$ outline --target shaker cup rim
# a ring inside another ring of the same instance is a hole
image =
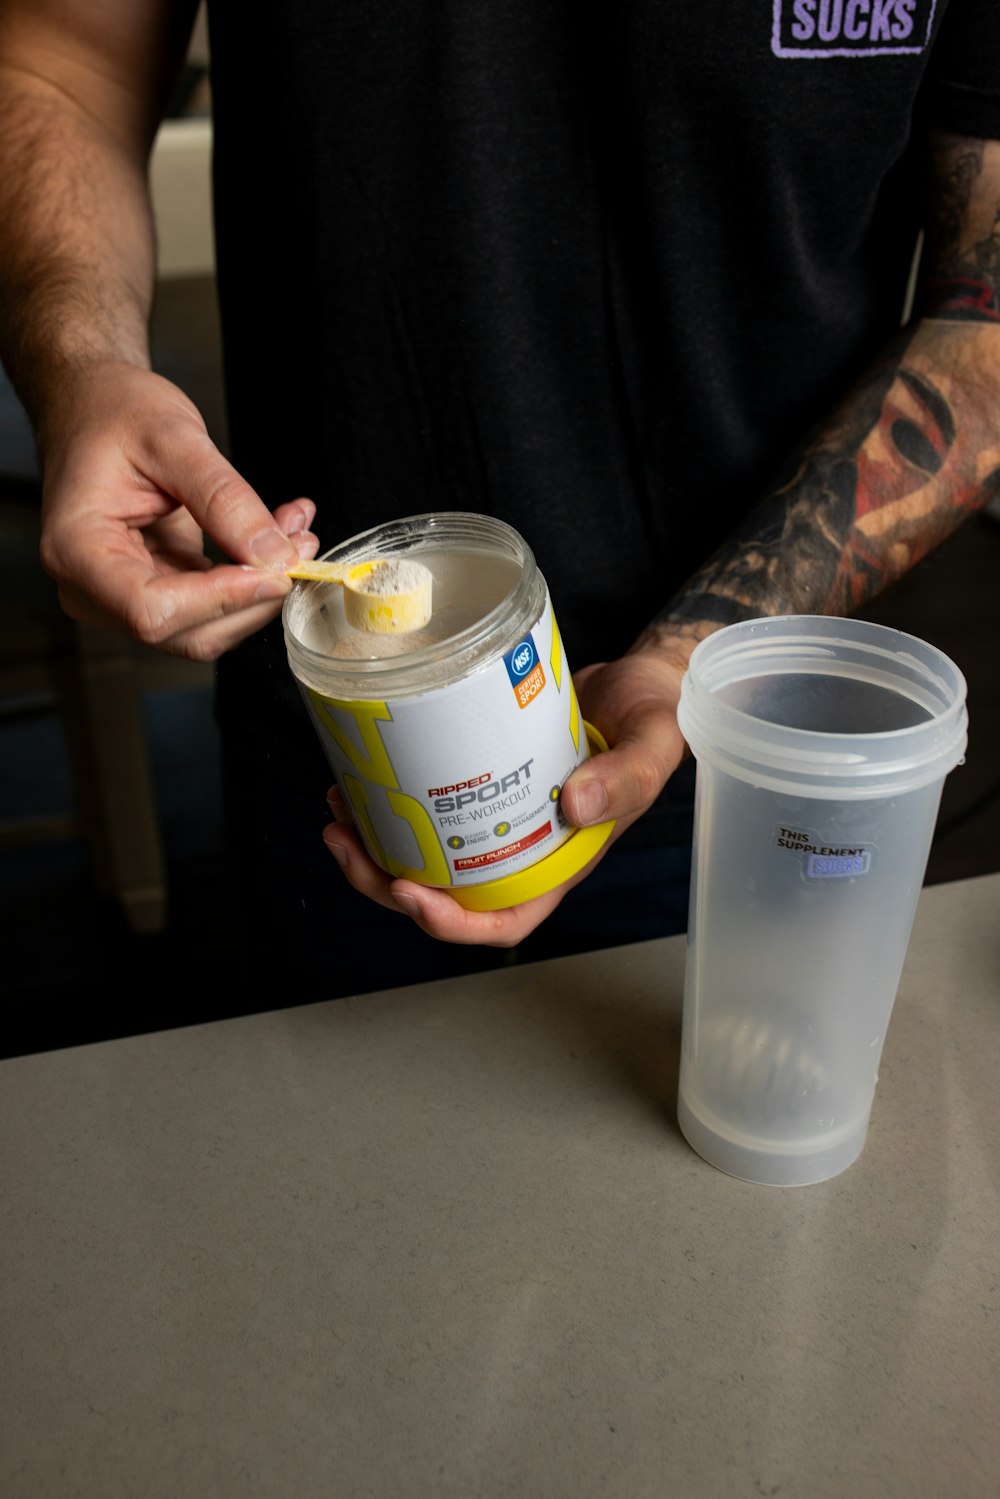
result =
[[[803,615],[766,617],[728,626],[706,637],[693,651],[681,689],[677,720],[694,755],[754,785],[824,797],[877,797],[907,791],[943,778],[963,757],[967,740],[966,683],[957,666],[942,651],[908,634],[872,622],[841,617]],[[776,676],[835,676],[891,691],[924,711],[926,718],[908,726],[868,732],[830,732],[775,722],[726,700],[725,690],[745,681]]]

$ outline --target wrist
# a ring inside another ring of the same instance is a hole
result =
[[[148,358],[140,350],[134,359],[94,348],[89,352],[71,356],[62,352],[47,359],[37,370],[31,406],[25,402],[35,433],[39,454],[43,467],[50,456],[65,447],[107,407],[108,417],[120,419],[125,410],[138,404],[133,393],[126,402],[122,393],[123,387],[136,380],[152,379]]]
[[[76,331],[71,327],[61,332],[58,342],[45,343],[38,339],[30,350],[23,350],[10,369],[11,379],[39,437],[47,436],[74,409],[83,401],[106,374],[114,371],[148,373],[151,367],[148,343],[144,335],[106,339],[91,331]]]
[[[656,659],[680,675],[686,671],[691,654],[700,641],[730,622],[701,618],[685,618],[668,612],[647,626],[629,649],[628,654],[639,654]]]

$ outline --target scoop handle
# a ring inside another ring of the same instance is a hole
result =
[[[310,561],[302,560],[293,567],[286,569],[286,575],[294,579],[330,582],[338,582],[346,586],[351,586],[360,580],[375,567],[376,563],[371,561],[349,564],[339,564],[331,561],[317,560]]]

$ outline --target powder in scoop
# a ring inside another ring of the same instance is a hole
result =
[[[382,560],[366,575],[351,585],[356,591],[370,595],[384,596],[414,593],[426,587],[432,581],[428,569],[421,564],[408,558]]]
[[[498,607],[515,587],[521,574],[517,559],[478,548],[453,545],[446,547],[424,546],[417,559],[413,555],[379,560],[389,566],[407,565],[427,571],[433,583],[433,614],[425,627],[415,631],[384,634],[353,625],[344,608],[345,593],[337,586],[303,598],[312,610],[295,626],[308,649],[334,658],[370,660],[403,656],[467,631]],[[381,596],[371,593],[359,596],[374,606]],[[364,580],[359,580],[354,589],[364,587]]]

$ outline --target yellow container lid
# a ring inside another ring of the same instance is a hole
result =
[[[557,849],[535,864],[500,878],[479,884],[449,888],[449,894],[464,909],[479,911],[498,910],[517,905],[549,892],[570,879],[584,868],[610,838],[616,822],[611,821],[575,830]],[[590,754],[606,751],[608,747],[600,732],[587,722],[585,727]]]

